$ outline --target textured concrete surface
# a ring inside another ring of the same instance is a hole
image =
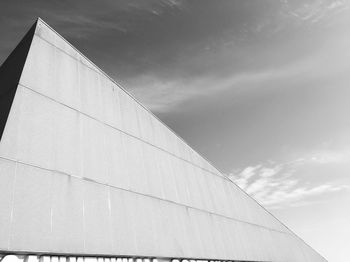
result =
[[[166,257],[258,261],[325,261],[322,257],[229,180],[103,72],[42,21],[38,20],[34,28],[28,53],[17,50],[19,60],[25,63],[18,82],[14,87],[15,93],[0,143],[0,251],[21,251],[101,255]],[[7,75],[0,75],[1,80]]]

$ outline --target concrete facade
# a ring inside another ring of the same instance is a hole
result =
[[[210,259],[250,261],[325,261],[323,258],[197,153],[142,105],[45,23],[39,19],[0,69],[1,133],[0,156],[0,252],[38,252],[64,254]]]

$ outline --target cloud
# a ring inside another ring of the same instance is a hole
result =
[[[334,151],[330,150],[326,150],[322,149],[323,150],[316,150],[309,153],[304,156],[289,162],[285,164],[287,164],[291,165],[304,164],[308,163],[309,164],[336,164],[345,163],[350,161],[350,150],[346,150],[348,149]]]
[[[317,163],[323,164],[334,163],[338,163],[345,162],[349,160],[350,152],[346,151],[341,152],[325,151],[317,151],[312,153],[311,153],[306,160]]]
[[[333,89],[338,86],[343,86],[348,80],[347,68],[350,66],[348,53],[344,51],[350,42],[349,36],[339,36],[336,41],[332,39],[325,44],[318,47],[298,59],[289,61],[277,66],[268,65],[258,68],[235,69],[235,53],[230,53],[224,48],[220,51],[216,51],[216,56],[212,58],[201,53],[192,57],[186,58],[187,63],[182,64],[178,64],[171,74],[163,74],[166,69],[162,70],[147,71],[140,75],[132,76],[132,78],[126,80],[126,86],[129,90],[152,110],[159,112],[166,112],[181,109],[181,104],[188,101],[198,101],[203,97],[209,97],[215,95],[235,94],[235,92],[249,92],[253,90],[257,93],[272,87],[277,88],[281,88],[288,87],[291,82],[296,87],[307,85],[326,85]],[[198,68],[198,72],[195,70],[189,77],[186,72],[176,70],[179,68],[186,69],[191,73],[194,68]],[[329,63],[336,66],[329,67]],[[204,64],[206,65],[203,70],[201,69]],[[237,48],[236,52],[240,52]]]
[[[338,163],[350,160],[350,152],[346,151],[342,152],[319,151],[313,152],[306,156],[286,163],[279,164],[269,163],[265,165],[249,166],[239,171],[232,173],[229,176],[235,183],[264,206],[270,209],[275,209],[284,208],[290,206],[298,206],[311,204],[318,200],[314,197],[350,189],[350,185],[336,185],[331,183],[317,184],[312,186],[297,176],[298,166],[312,163],[323,164]]]
[[[270,68],[257,71],[234,73],[224,76],[219,76],[208,74],[206,76],[200,75],[196,77],[188,78],[184,78],[164,79],[153,74],[143,74],[128,80],[126,85],[130,91],[134,95],[148,107],[153,111],[162,112],[175,110],[178,105],[186,101],[204,96],[206,97],[230,90],[241,89],[248,90],[257,86],[261,87],[262,83],[268,83],[272,81],[278,81],[295,77],[305,74],[310,71],[310,68],[314,68],[314,62],[310,63],[312,59],[308,59],[304,61],[278,68]]]
[[[328,19],[328,20],[335,16],[339,15],[339,13],[343,12],[349,9],[349,3],[345,0],[335,0],[331,1],[327,0],[317,0],[315,1],[306,1],[301,4],[297,4],[293,1],[283,1],[283,11],[288,15],[298,21],[302,23],[310,23],[312,24],[321,22]]]

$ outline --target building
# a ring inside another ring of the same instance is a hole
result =
[[[120,258],[251,261],[269,261],[312,262],[325,260],[297,236],[202,157],[107,75],[39,18],[0,69],[0,233],[0,254],[40,255],[51,260],[49,255],[64,257],[98,257],[112,259]]]

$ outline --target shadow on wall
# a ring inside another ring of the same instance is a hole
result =
[[[1,66],[0,69],[0,141],[2,136],[6,123],[16,91],[26,59],[35,32],[36,22],[12,52]]]

